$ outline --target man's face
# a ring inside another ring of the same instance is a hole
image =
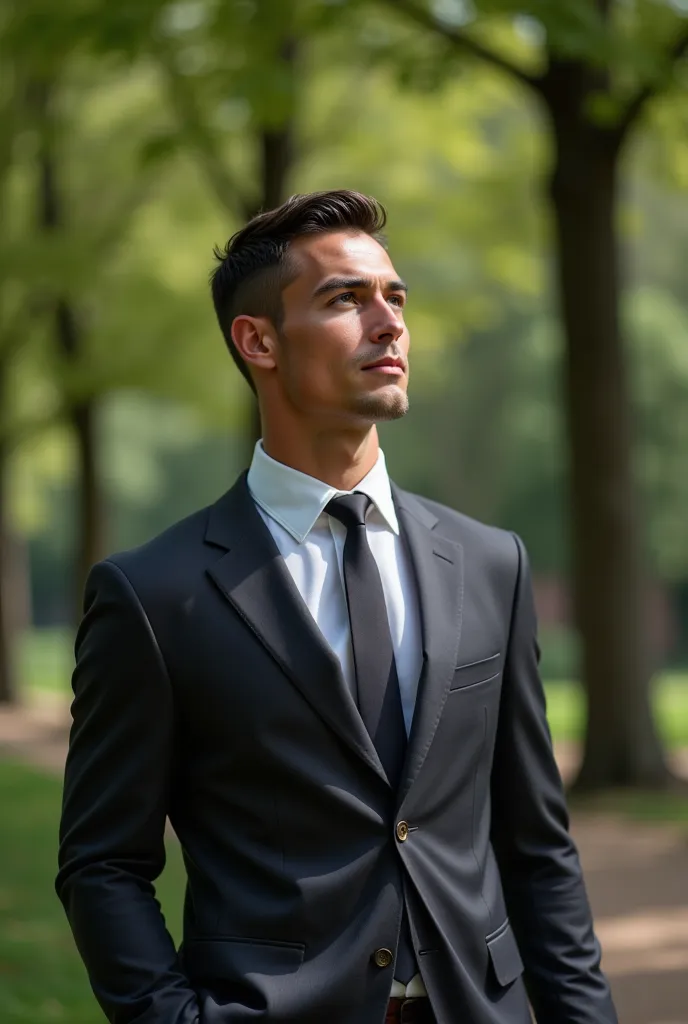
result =
[[[404,321],[406,290],[383,247],[368,234],[357,232],[336,232],[298,238],[289,249],[297,275],[282,292],[283,318],[276,368],[286,401],[305,415],[372,422],[402,417],[408,409],[407,389],[409,336]]]

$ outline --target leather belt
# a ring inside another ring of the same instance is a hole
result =
[[[436,1024],[428,998],[391,998],[388,1006],[385,1024]]]

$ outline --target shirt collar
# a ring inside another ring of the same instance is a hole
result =
[[[340,491],[317,479],[273,459],[264,450],[262,441],[257,441],[247,479],[248,487],[256,503],[273,519],[282,526],[300,543],[305,540],[327,504],[333,497],[352,492]],[[400,533],[383,451],[379,450],[377,462],[363,480],[356,486],[355,491],[364,493],[370,498],[387,525],[396,534]]]

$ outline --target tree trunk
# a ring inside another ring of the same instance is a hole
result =
[[[105,503],[99,478],[96,427],[96,399],[88,396],[72,399],[67,416],[75,434],[79,472],[77,486],[77,513],[75,525],[74,608],[76,622],[81,618],[82,596],[88,570],[103,555],[105,530],[104,513]],[[55,149],[55,136],[52,112],[53,89],[51,83],[39,82],[34,86],[37,106],[42,122],[42,131],[39,158],[39,222],[45,232],[64,230],[64,210],[58,182]],[[83,352],[83,330],[71,299],[61,294],[55,299],[53,308],[55,344],[68,368],[77,366]]]
[[[76,556],[77,614],[80,619],[85,582],[91,567],[106,554],[106,526],[105,501],[99,473],[97,425],[97,403],[91,398],[82,400],[72,408],[70,418],[77,441],[79,473],[78,513],[77,517],[79,542]]]
[[[14,533],[9,523],[7,466],[12,447],[8,434],[0,435],[0,704],[13,704],[19,699],[16,656],[19,637],[29,628],[31,622],[30,601],[30,575],[28,565],[28,554],[25,541]],[[6,350],[0,358],[0,408],[6,398],[8,383],[8,354]]]
[[[566,345],[564,392],[569,440],[574,608],[583,648],[583,679],[589,702],[583,764],[575,786],[587,790],[618,786],[662,786],[670,779],[649,704],[650,661],[645,608],[646,581],[643,564],[639,512],[632,471],[632,431],[624,346],[619,321],[620,286],[615,221],[619,150],[612,134],[562,112],[554,121],[557,151],[551,192],[557,236],[558,281]]]
[[[290,121],[276,129],[265,129],[261,134],[262,192],[262,208],[268,210],[280,205],[287,199],[287,183],[293,163],[293,126]]]
[[[261,198],[259,208],[255,213],[261,210],[269,210],[279,206],[286,200],[289,175],[293,164],[293,124],[290,120],[278,128],[265,129],[261,131],[259,140],[261,161]],[[247,462],[250,463],[256,441],[261,437],[262,430],[257,400],[252,398],[250,412],[246,430],[246,450]],[[289,50],[289,59],[293,60],[293,53]]]
[[[97,401],[92,397],[83,397],[72,401],[67,415],[75,437],[78,463],[77,508],[75,523],[76,532],[75,575],[75,622],[80,619],[82,611],[82,597],[88,573],[93,564],[104,556],[106,528],[105,501],[99,473],[97,423]],[[73,308],[65,299],[57,301],[55,312],[55,329],[56,343],[67,362],[78,360],[82,345],[80,328]]]
[[[11,608],[12,592],[11,584],[10,547],[7,519],[6,466],[7,456],[5,443],[0,440],[0,704],[10,704],[15,702],[17,696],[14,663],[15,644],[14,621]]]

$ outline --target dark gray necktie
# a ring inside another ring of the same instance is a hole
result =
[[[340,521],[347,529],[344,551],[344,576],[349,615],[359,710],[392,786],[398,786],[406,745],[406,736],[394,654],[380,574],[367,540],[365,518],[372,500],[363,494],[355,493],[333,499],[326,507],[327,513]]]
[[[343,560],[344,576],[349,615],[359,710],[389,780],[394,789],[398,788],[406,747],[406,734],[394,654],[382,584],[377,564],[368,544],[365,521],[372,500],[363,494],[355,493],[333,499],[326,507],[326,512],[341,522],[347,529]],[[404,907],[394,975],[402,983],[408,983],[417,971],[406,914]]]

